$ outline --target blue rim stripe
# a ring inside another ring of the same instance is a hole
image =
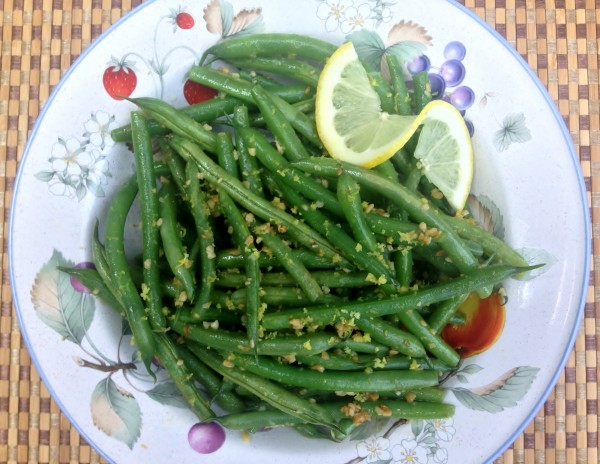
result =
[[[574,345],[578,330],[582,321],[587,292],[590,269],[591,245],[591,223],[587,201],[587,193],[579,160],[570,133],[549,92],[532,69],[515,49],[492,27],[473,12],[455,0],[446,0],[452,5],[460,10],[481,26],[511,53],[530,77],[546,101],[560,127],[565,141],[568,147],[575,170],[578,176],[581,199],[585,221],[585,257],[580,305],[568,343],[550,382],[537,403],[532,409],[529,414],[513,433],[485,462],[490,463],[499,457],[518,437],[534,418],[543,405],[554,388],[562,372]],[[153,4],[157,0],[148,0],[126,14],[109,27],[103,34],[90,44],[65,73],[55,88],[39,114],[24,149],[15,180],[9,218],[8,239],[8,263],[13,303],[23,339],[33,362],[41,378],[52,397],[69,421],[83,438],[108,462],[114,463],[78,424],[72,418],[64,406],[59,401],[38,360],[33,354],[31,342],[24,326],[13,283],[14,279],[12,240],[13,234],[13,219],[23,167],[28,156],[30,147],[49,107],[61,88],[82,60],[96,48],[107,36],[141,10]]]
[[[492,27],[477,15],[456,0],[446,0],[480,25],[511,53],[530,77],[546,101],[560,128],[564,139],[568,147],[572,162],[578,177],[581,202],[583,206],[583,215],[585,222],[585,257],[582,278],[581,296],[579,307],[569,339],[558,365],[548,385],[539,400],[524,420],[507,439],[485,462],[491,463],[498,458],[522,433],[535,417],[553,390],[563,370],[572,351],[583,316],[589,282],[591,250],[591,227],[590,212],[587,199],[587,192],[579,159],[576,152],[571,135],[554,101],[546,88],[532,69],[515,48],[510,45],[507,40]]]
[[[70,76],[82,61],[96,48],[101,44],[103,40],[137,13],[155,2],[157,0],[147,0],[120,18],[87,47],[68,69],[54,89],[38,116],[25,146],[16,176],[10,210],[8,233],[8,263],[12,297],[13,303],[23,339],[32,360],[44,384],[64,415],[91,447],[110,463],[115,464],[72,417],[69,412],[59,400],[54,390],[32,349],[31,341],[24,325],[18,300],[16,296],[14,283],[15,279],[13,264],[13,247],[12,243],[14,218],[18,188],[21,180],[23,168],[26,160],[29,156],[30,146],[38,131],[52,102]]]

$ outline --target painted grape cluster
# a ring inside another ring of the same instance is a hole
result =
[[[466,70],[463,61],[466,55],[466,47],[462,42],[456,41],[452,41],[447,44],[444,49],[444,56],[445,60],[438,68],[432,67],[431,62],[428,56],[423,54],[411,61],[407,66],[407,70],[413,75],[424,71],[428,72],[431,88],[432,97],[435,99],[442,99],[449,102],[455,107],[464,115],[467,109],[471,107],[475,100],[475,95],[473,90],[469,87],[463,84],[466,74]],[[465,122],[472,137],[474,133],[474,127],[472,122],[465,118]]]

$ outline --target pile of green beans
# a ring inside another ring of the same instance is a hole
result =
[[[504,243],[455,212],[423,176],[407,148],[376,169],[368,170],[335,161],[324,152],[314,124],[314,93],[322,66],[337,46],[312,38],[291,34],[262,34],[223,40],[207,50],[200,64],[190,69],[190,79],[220,91],[215,99],[180,109],[154,98],[129,99],[140,109],[131,113],[131,124],[112,131],[113,140],[131,144],[136,170],[111,200],[103,225],[103,239],[96,228],[92,241],[94,269],[65,269],[128,320],[141,361],[147,366],[157,357],[201,421],[217,421],[229,428],[253,432],[267,427],[288,426],[307,436],[343,440],[373,418],[441,418],[453,415],[453,405],[444,403],[440,377],[457,366],[461,356],[439,336],[445,325],[464,322],[457,309],[471,291],[488,294],[509,278],[528,269],[525,261]],[[407,114],[417,111],[431,99],[426,74],[418,75],[408,87],[401,62],[388,55],[389,78],[369,69],[369,74],[386,111]],[[126,222],[136,196],[141,204],[142,254],[132,261],[123,236]]]

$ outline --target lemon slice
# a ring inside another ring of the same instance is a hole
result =
[[[432,101],[417,115],[406,116],[391,114],[382,111],[379,97],[370,84],[368,74],[360,62],[352,43],[348,42],[337,49],[327,62],[321,74],[317,88],[315,113],[317,129],[324,146],[333,158],[367,168],[375,167],[393,156],[411,137],[419,127],[423,125],[415,155],[420,161],[424,174],[444,195],[452,206],[457,209],[463,208],[470,190],[473,172],[473,155],[469,132],[460,113],[450,104],[441,100]]]

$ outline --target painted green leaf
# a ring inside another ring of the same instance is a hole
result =
[[[77,292],[71,284],[69,276],[56,269],[60,266],[72,267],[73,263],[65,259],[59,251],[55,250],[47,263],[42,266],[36,277],[30,293],[33,306],[39,318],[48,326],[57,332],[65,339],[80,344],[93,319],[95,311],[95,303],[93,298],[86,294]]]
[[[48,182],[54,177],[55,173],[54,171],[41,171],[37,173],[36,172],[35,176],[37,179],[43,182]]]
[[[411,423],[411,429],[414,436],[416,437],[422,432],[425,422],[421,420],[416,419],[418,420],[413,420]]]
[[[533,139],[530,131],[526,125],[526,118],[524,113],[511,113],[504,118],[500,129],[494,133],[494,144],[498,151],[505,151],[514,143],[523,143]]]
[[[507,408],[516,406],[529,390],[540,368],[525,366],[513,368],[495,381],[483,387],[474,389],[469,389],[458,387],[450,389],[458,400],[465,406],[471,409],[495,413],[500,412]]]
[[[519,280],[530,280],[543,274],[549,270],[557,261],[557,258],[544,249],[524,247],[516,250],[525,260],[529,265],[538,264],[544,264],[544,266],[535,269],[524,274]]]
[[[227,36],[233,20],[234,14],[233,6],[229,2],[225,1],[218,1],[218,3],[220,10],[222,25],[223,37]]]
[[[91,403],[91,413],[94,424],[108,436],[115,438],[124,443],[131,449],[140,436],[142,423],[142,414],[136,399],[132,394],[121,388],[109,377],[108,377],[97,384],[92,394]]]
[[[479,372],[483,370],[484,369],[480,366],[476,364],[471,364],[464,367],[459,371],[462,373],[471,375]]]
[[[460,374],[458,374],[457,373],[456,378],[459,382],[465,384],[463,383],[468,383],[468,379],[464,375]]]
[[[386,51],[386,47],[381,38],[376,32],[365,30],[361,30],[352,33],[347,36],[347,40],[352,42],[357,53],[361,61],[373,69],[379,71],[381,68],[381,61],[383,56]]]
[[[146,394],[152,399],[162,404],[168,405],[180,408],[187,408],[188,405],[174,382],[168,381],[167,382],[159,383],[150,390],[146,391]]]
[[[387,49],[387,53],[395,55],[404,63],[409,63],[419,56],[425,52],[427,47],[422,43],[414,41],[403,41],[390,46]]]

